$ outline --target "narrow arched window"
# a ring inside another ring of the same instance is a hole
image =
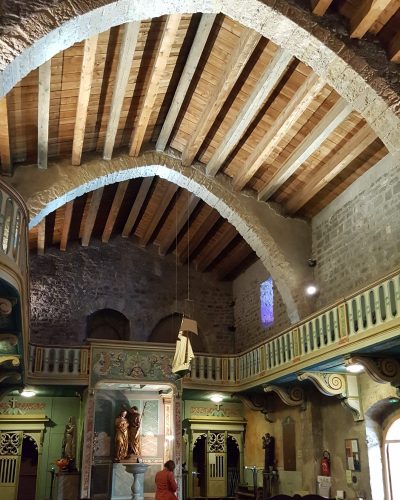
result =
[[[271,326],[274,321],[274,304],[273,287],[273,283],[272,278],[268,278],[268,279],[260,284],[260,312],[261,322],[262,326],[267,327]]]
[[[385,468],[389,500],[398,500],[400,497],[400,478],[399,474],[400,452],[400,417],[392,422],[386,433],[386,436],[384,441],[385,461]]]

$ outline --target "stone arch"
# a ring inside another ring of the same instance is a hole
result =
[[[60,51],[92,35],[106,30],[113,26],[135,20],[141,20],[176,13],[223,13],[246,26],[252,28],[287,50],[310,67],[328,83],[364,117],[391,152],[400,151],[400,111],[398,107],[399,96],[381,76],[382,71],[376,70],[358,50],[354,44],[345,46],[344,41],[309,14],[299,7],[282,0],[178,0],[143,2],[128,0],[83,0],[79,1],[61,0],[57,3],[35,0],[25,8],[19,3],[9,2],[3,16],[2,42],[3,52],[0,62],[0,96],[4,95],[24,76]],[[371,43],[372,52],[376,52]]]
[[[226,179],[220,177],[211,179],[198,169],[183,167],[180,160],[159,152],[148,152],[134,159],[125,154],[108,161],[95,158],[81,165],[79,169],[68,164],[67,160],[60,163],[60,168],[43,171],[41,177],[41,187],[35,182],[29,182],[29,177],[37,179],[37,169],[34,167],[15,174],[16,190],[21,179],[20,193],[24,196],[31,215],[30,227],[34,227],[47,215],[66,203],[85,193],[109,184],[140,177],[158,176],[176,184],[194,194],[216,210],[233,225],[256,253],[272,277],[285,303],[289,318],[293,322],[299,321],[300,314],[307,314],[307,305],[304,301],[302,287],[309,278],[310,268],[306,265],[311,249],[310,226],[303,221],[287,218],[277,213],[270,205],[234,191]]]
[[[128,318],[122,313],[114,309],[104,308],[106,309],[101,309],[94,312],[87,317],[87,338],[102,339],[121,341],[130,341],[130,326]]]

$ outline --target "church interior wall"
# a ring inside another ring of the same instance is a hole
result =
[[[31,343],[52,345],[56,344],[75,345],[85,341],[87,317],[95,311],[106,308],[114,309],[124,314],[130,321],[130,339],[136,341],[146,341],[161,319],[184,310],[187,293],[187,269],[184,265],[177,268],[173,256],[161,259],[154,251],[143,249],[122,238],[117,238],[104,245],[96,241],[88,248],[75,244],[62,253],[57,249],[51,249],[43,256],[31,255]],[[232,292],[231,282],[217,282],[210,273],[199,273],[190,269],[190,296],[193,301],[195,314],[205,348],[211,352],[227,352],[234,347]],[[176,306],[176,273],[178,277],[178,306]]]
[[[315,269],[315,280],[319,287],[319,294],[316,306],[322,307],[355,290],[370,283],[400,266],[400,219],[398,215],[400,208],[400,160],[398,156],[388,155],[351,185],[348,189],[336,198],[332,203],[312,219],[313,256],[317,262]]]
[[[246,349],[287,328],[290,324],[286,309],[281,296],[275,285],[273,287],[273,311],[274,321],[270,326],[266,327],[262,324],[260,314],[260,284],[269,278],[270,276],[261,261],[257,261],[238,277],[233,281],[233,293],[234,307],[236,347],[237,351],[241,351]]]

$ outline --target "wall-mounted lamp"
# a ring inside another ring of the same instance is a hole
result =
[[[36,395],[38,393],[31,387],[24,387],[20,394],[24,397],[32,397]]]
[[[346,370],[350,373],[356,374],[361,372],[364,371],[364,367],[362,365],[358,363],[353,363],[355,364],[350,364],[346,365]]]
[[[223,400],[223,396],[219,394],[213,394],[210,396],[210,400],[215,403],[217,404],[222,402]]]
[[[305,293],[309,296],[313,296],[318,292],[318,288],[314,285],[312,284],[308,284],[305,289]]]

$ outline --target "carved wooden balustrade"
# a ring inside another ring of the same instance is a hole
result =
[[[387,277],[298,323],[281,333],[238,355],[225,355],[197,354],[192,363],[191,373],[184,378],[184,385],[188,387],[222,389],[228,387],[240,390],[275,380],[292,372],[301,370],[334,357],[343,357],[374,344],[388,341],[399,336],[400,326],[400,272],[396,271]],[[88,381],[90,347],[69,348],[63,347],[42,347],[32,345],[29,366],[29,378],[51,376],[69,383],[83,383]],[[143,342],[139,348],[144,348]]]

